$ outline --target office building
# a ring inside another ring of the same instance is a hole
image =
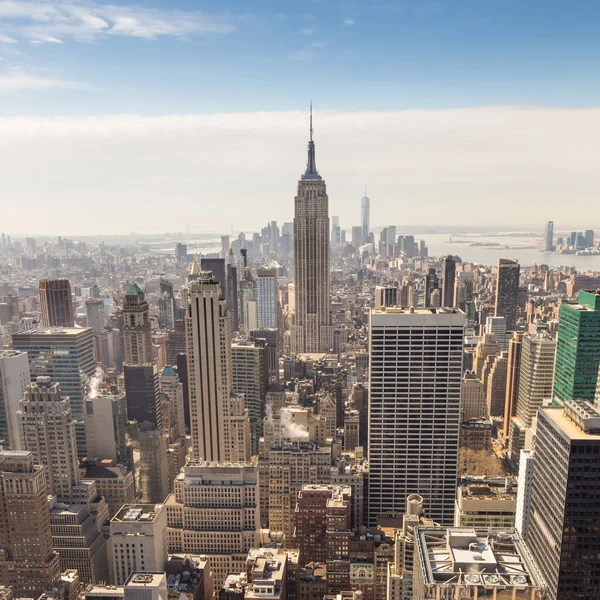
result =
[[[279,358],[282,353],[282,348],[281,337],[279,329],[273,328],[265,328],[261,329],[254,329],[250,330],[249,335],[251,341],[265,340],[261,344],[265,345],[268,369],[268,373],[270,381],[277,381],[279,378]]]
[[[74,487],[79,483],[77,452],[75,436],[75,424],[72,418],[69,398],[61,394],[59,383],[52,383],[50,377],[40,375],[35,383],[28,384],[17,415],[21,426],[21,437],[24,448],[33,453],[37,463],[47,466],[47,472],[49,493],[64,498],[73,498]]]
[[[72,300],[70,283],[68,279],[39,280],[39,293],[41,316],[41,323],[43,327],[74,327],[74,313]]]
[[[554,375],[556,341],[547,334],[523,334],[521,344],[521,355],[519,381],[516,410],[516,417],[511,418],[510,435],[510,453],[514,462],[518,462],[520,449],[525,448],[526,431],[532,427],[534,419],[544,402],[551,400]]]
[[[398,288],[395,286],[376,286],[375,291],[375,308],[379,309],[383,307],[393,307],[398,305]]]
[[[441,523],[451,523],[453,518],[458,457],[464,326],[464,313],[457,309],[389,309],[385,311],[373,310],[370,316],[370,346],[369,475],[368,524],[375,525],[379,516],[392,511],[402,512],[407,495],[416,493],[427,497],[431,519]]]
[[[159,383],[158,366],[154,361],[149,363],[129,364],[124,364],[124,379],[128,420],[134,420],[140,423],[149,422],[154,428],[159,429],[162,425],[162,418],[159,391]]]
[[[585,247],[588,248],[593,248],[594,246],[594,231],[592,230],[585,230],[584,234],[585,242]]]
[[[170,492],[169,480],[168,443],[168,435],[161,429],[155,429],[148,427],[140,427],[136,445],[139,451],[139,479],[143,503],[162,503]]]
[[[86,399],[84,420],[87,454],[88,458],[109,459],[126,465],[129,461],[127,442],[127,405],[125,395],[97,395]]]
[[[98,334],[104,329],[105,323],[104,301],[101,299],[89,298],[85,301],[87,324],[87,326],[91,328],[94,334]]]
[[[173,330],[176,316],[176,302],[173,293],[173,287],[171,283],[169,286],[165,286],[166,289],[162,292],[159,298],[159,314],[158,321],[160,329]]]
[[[506,392],[508,365],[508,358],[504,352],[500,356],[495,357],[487,379],[486,398],[487,410],[487,414],[492,417],[503,418],[505,411]]]
[[[20,424],[16,414],[20,406],[20,402],[30,381],[30,372],[27,352],[8,350],[0,350],[0,443],[4,448],[15,450],[21,450]]]
[[[579,294],[577,304],[562,302],[560,306],[558,330],[556,349],[556,365],[553,395],[554,400],[561,402],[573,399],[583,399],[590,402],[594,402],[600,364],[600,291],[590,292],[581,290]]]
[[[520,453],[516,504],[515,523],[515,528],[523,538],[526,538],[530,522],[531,508],[531,493],[533,482],[533,476],[535,461],[534,451],[530,450],[521,450]]]
[[[365,196],[361,200],[361,224],[362,240],[362,244],[368,243],[369,239],[370,229],[370,199],[366,195],[366,189],[365,191]]]
[[[489,368],[493,363],[494,358],[500,355],[501,351],[500,345],[498,343],[495,334],[489,333],[484,333],[483,337],[481,338],[476,347],[473,362],[473,369],[477,376],[487,389],[487,377],[490,368],[486,369],[486,364]]]
[[[117,585],[123,585],[133,571],[163,571],[168,553],[167,522],[166,508],[161,504],[125,504],[110,521],[110,542],[112,549],[114,578]]]
[[[149,306],[144,293],[138,285],[134,283],[128,289],[123,302],[123,335],[124,339],[125,363],[135,365],[153,362],[151,327],[149,316]]]
[[[141,572],[134,572],[130,574],[123,588],[124,593],[123,600],[168,600],[169,593],[166,573],[161,569],[160,571],[152,572],[145,570]]]
[[[258,320],[257,324],[259,329],[268,328],[277,328],[279,324],[278,315],[279,311],[277,273],[276,267],[261,267],[257,269],[257,277],[256,281],[257,287],[257,306]]]
[[[600,532],[597,527],[600,508],[600,412],[584,400],[566,401],[564,406],[542,407],[538,414],[529,524],[526,535],[526,541],[547,582],[550,600],[597,597],[600,586]]]
[[[238,340],[231,344],[231,354],[232,392],[239,395],[243,395],[245,407],[248,411],[252,444],[252,454],[256,455],[258,451],[258,440],[262,436],[263,426],[263,419],[265,415],[265,405],[266,393],[269,382],[267,347],[259,341],[251,342],[243,340]]]
[[[12,587],[15,594],[34,597],[53,588],[58,581],[61,573],[58,554],[53,549],[48,499],[48,489],[45,467],[35,463],[33,453],[26,451],[2,451],[0,455],[0,504],[3,508],[0,512],[0,545],[2,549],[2,560],[0,560],[0,581],[2,585]]]
[[[508,332],[506,326],[506,321],[505,317],[487,316],[485,324],[485,333],[494,334],[499,345],[502,351],[506,351],[508,348],[508,343],[512,332]]]
[[[554,231],[554,221],[547,221],[545,228],[544,237],[543,250],[549,252],[554,251],[555,247],[553,243]]]
[[[220,298],[226,300],[227,296],[227,279],[226,258],[201,258],[200,265],[200,272],[211,272],[213,279],[220,285]],[[228,304],[227,308],[231,310]]]
[[[496,288],[495,305],[495,316],[503,316],[506,320],[506,329],[510,331],[515,330],[518,312],[518,295],[520,272],[520,266],[517,260],[504,259],[500,258],[498,262],[498,272]]]
[[[168,397],[171,408],[173,422],[169,426],[173,428],[175,438],[181,437],[186,435],[184,394],[184,387],[175,369],[171,365],[166,365],[159,376],[159,390]]]
[[[176,247],[175,248],[175,253],[176,259],[180,262],[187,262],[188,255],[187,252],[187,244],[177,243]]]
[[[449,255],[444,258],[442,265],[442,291],[441,306],[446,307],[450,307],[454,306],[456,271],[456,263],[452,255]]]
[[[494,533],[486,529],[444,527],[438,528],[418,527],[416,531],[413,586],[412,600],[430,600],[445,598],[489,598],[518,600],[545,599],[547,586],[538,564],[532,556],[530,550],[517,533],[503,532]]]
[[[473,371],[466,371],[463,376],[461,396],[462,420],[464,422],[485,417],[487,415],[486,392],[486,388],[481,381]]]
[[[469,271],[460,271],[456,273],[455,284],[455,293],[453,306],[455,306],[467,313],[467,305],[473,301],[473,295],[474,279],[473,272]]]
[[[506,477],[496,478],[474,477],[465,477],[458,483],[454,525],[458,527],[472,527],[477,529],[498,528],[510,531],[515,527],[516,499],[516,490],[511,479]]]
[[[294,246],[295,316],[292,328],[291,349],[293,353],[306,353],[327,352],[332,348],[333,338],[330,311],[330,254],[328,200],[325,182],[316,169],[315,146],[312,136],[312,108],[311,111],[310,138],[308,148],[308,159],[306,171],[299,180],[295,199],[294,220]]]
[[[228,573],[240,573],[244,568],[246,557],[249,550],[258,546],[260,522],[259,513],[259,484],[257,463],[221,463],[190,460],[175,480],[175,491],[168,498],[165,504],[167,514],[169,547],[171,552],[202,553],[209,557],[213,570],[216,587],[220,587]]]
[[[516,412],[519,384],[521,362],[522,346],[522,333],[514,332],[508,346],[508,361],[507,370],[506,393],[504,412],[504,418],[503,431],[505,438],[508,438],[510,433],[510,425],[512,417],[516,416]]]
[[[13,345],[15,349],[27,352],[29,360],[32,379],[36,378],[41,368],[44,375],[50,376],[53,382],[58,383],[63,394],[69,397],[74,419],[82,422],[84,414],[84,399],[87,395],[87,388],[88,382],[95,372],[96,364],[94,359],[93,334],[90,328],[49,328],[38,330],[30,330],[13,334]]]
[[[133,472],[125,466],[121,464],[117,464],[109,459],[99,461],[84,461],[80,466],[80,471],[82,479],[95,482],[97,494],[105,498],[108,508],[109,518],[112,518],[120,509],[123,505],[135,503],[135,488]]]
[[[210,272],[202,272],[198,279],[190,284],[190,299],[188,313],[186,317],[186,333],[192,450],[195,458],[213,461],[243,461],[250,459],[250,427],[248,415],[243,399],[232,395],[231,332],[226,302],[222,297],[219,284]],[[241,426],[242,440],[238,435]]]

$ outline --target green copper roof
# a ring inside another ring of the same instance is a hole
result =
[[[176,373],[172,366],[168,365],[166,365],[163,369],[161,376],[171,376],[171,377],[176,375]]]
[[[139,286],[135,283],[133,283],[129,288],[126,294],[127,295],[138,295],[143,294],[143,292]]]

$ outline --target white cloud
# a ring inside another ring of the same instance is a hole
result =
[[[307,50],[302,49],[294,52],[291,57],[293,60],[300,61],[304,61],[309,60],[313,58],[313,53]]]
[[[298,32],[302,35],[311,35],[313,34],[315,30],[310,28],[304,28],[306,29],[302,29]]]
[[[46,90],[52,88],[67,88],[74,89],[82,87],[75,82],[33,75],[19,68],[14,68],[4,74],[0,74],[0,96],[22,91],[41,90]]]
[[[5,44],[15,44],[19,42],[13,38],[9,37],[10,36],[2,35],[0,33],[0,43]]]
[[[53,39],[71,38],[81,41],[91,41],[110,35],[119,35],[152,39],[162,36],[172,36],[180,38],[211,33],[228,33],[235,30],[235,25],[230,16],[224,15],[211,16],[199,11],[185,11],[173,9],[155,9],[133,4],[128,5],[103,4],[87,0],[59,0],[55,1],[33,0],[1,0],[0,5],[0,22],[5,28],[10,27],[11,35],[18,34],[32,41],[49,41]]]
[[[53,37],[45,37],[41,39],[30,40],[31,45],[32,44],[40,44],[45,42],[48,43],[63,44],[65,43],[61,40],[57,38]]]
[[[18,206],[36,216],[26,224],[31,233],[82,234],[139,231],[181,231],[189,223],[192,230],[211,229],[227,232],[231,226],[255,231],[268,220],[291,221],[297,179],[305,167],[309,111],[296,112],[177,115],[150,117],[131,115],[78,118],[0,118],[0,160],[3,170],[0,215],[16,215],[11,229],[24,228],[18,222]],[[529,225],[553,219],[560,229],[598,226],[597,194],[600,184],[595,133],[600,127],[600,108],[485,107],[445,110],[417,110],[374,112],[316,111],[314,117],[317,166],[327,182],[331,215],[340,215],[344,228],[358,223],[365,179],[369,182],[373,225],[397,224],[401,234],[403,225]],[[98,218],[90,219],[89,206]]]
[[[322,48],[327,46],[328,44],[328,42],[324,41],[313,41],[311,45],[313,47],[318,48]]]
[[[343,26],[351,26],[355,24],[355,22],[353,18],[347,17],[343,19]]]

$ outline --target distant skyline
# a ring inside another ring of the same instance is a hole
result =
[[[159,0],[139,2],[76,0],[0,0],[0,160],[3,167],[2,214],[17,220],[2,229],[39,234],[145,233],[193,229],[222,231],[258,229],[266,220],[292,221],[296,181],[305,167],[309,100],[314,100],[317,164],[328,185],[331,214],[339,215],[345,229],[360,223],[360,199],[367,180],[373,224],[523,225],[528,228],[552,218],[559,228],[585,228],[584,220],[594,218],[598,185],[595,135],[599,125],[600,2],[571,2],[567,0],[376,0],[372,2],[311,0],[278,2]]]

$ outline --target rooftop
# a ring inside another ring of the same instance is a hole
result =
[[[492,585],[510,589],[515,588],[520,589],[543,588],[545,583],[519,534],[512,532],[502,532],[491,530],[477,530],[470,528],[440,528],[418,527],[415,554],[422,567],[425,584],[480,586],[488,590]]]
[[[131,522],[153,522],[162,508],[163,504],[137,504],[133,505],[124,505],[113,518],[112,521]]]
[[[135,283],[132,283],[130,287],[128,289],[126,293],[126,295],[139,295],[143,294],[143,292],[139,286]]]
[[[166,586],[166,574],[163,572],[132,572],[124,585],[125,588],[140,587],[159,587],[164,582]]]
[[[540,407],[539,414],[544,416],[570,440],[587,440],[600,442],[600,429],[598,429],[600,421],[600,413],[588,402],[581,400],[574,400],[566,402],[565,407],[559,406]],[[587,414],[591,415],[589,417],[583,416]],[[585,407],[579,403],[585,403]],[[583,412],[584,408],[587,412]]]

